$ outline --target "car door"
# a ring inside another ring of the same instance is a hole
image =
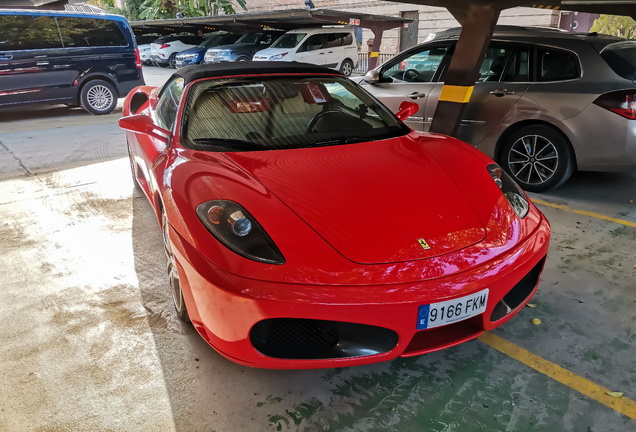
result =
[[[429,95],[437,85],[439,67],[450,46],[450,42],[446,43],[421,46],[398,55],[382,66],[379,71],[379,82],[372,84],[362,81],[362,86],[380,100],[394,113],[398,111],[400,104],[404,101],[412,101],[418,103],[420,109],[414,114],[403,122],[414,130],[424,130],[425,126],[424,121]]]
[[[133,156],[138,167],[143,171],[143,175],[146,179],[150,195],[153,194],[158,188],[157,182],[154,176],[155,170],[158,164],[165,160],[165,154],[170,147],[160,140],[144,134],[135,134],[137,149],[135,149]],[[182,77],[176,77],[164,85],[158,96],[156,105],[154,110],[151,110],[153,121],[157,126],[170,131],[174,133],[176,119],[179,105],[183,93],[184,81]]]
[[[31,15],[0,15],[0,105],[8,105],[28,102],[52,100],[63,98],[59,90],[61,84],[64,79],[54,67],[55,60],[62,52],[62,42],[53,16]]]
[[[326,55],[327,51],[326,42],[326,35],[318,33],[310,36],[301,44],[296,53],[297,61],[319,65],[326,65]]]
[[[488,49],[480,70],[480,75],[468,104],[458,131],[457,138],[476,146],[498,125],[511,110],[527,90],[530,85],[530,46],[493,42]]]
[[[325,61],[324,65],[329,68],[335,68],[341,63],[344,58],[344,47],[343,45],[344,39],[347,35],[347,33],[326,33],[326,48]]]

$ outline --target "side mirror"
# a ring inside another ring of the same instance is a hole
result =
[[[379,82],[380,78],[379,72],[376,70],[369,70],[365,75],[363,78],[364,81],[371,84],[374,84]]]
[[[396,115],[400,120],[404,120],[408,118],[418,112],[419,106],[416,102],[404,101],[400,104],[398,112],[397,111]]]
[[[155,125],[151,117],[146,115],[134,115],[132,116],[124,117],[119,120],[119,127],[125,130],[150,136],[158,140],[167,145],[171,134],[170,131],[166,130]]]
[[[128,116],[138,114],[149,106],[150,100],[150,96],[157,88],[150,86],[139,86],[130,91],[128,95],[127,95],[123,105],[123,112],[124,116]]]

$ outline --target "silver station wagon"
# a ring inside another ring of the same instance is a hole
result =
[[[573,34],[554,29],[498,26],[480,69],[480,75],[458,131],[458,138],[476,147],[494,159],[528,191],[540,192],[563,184],[576,169],[584,171],[623,171],[636,169],[636,47],[636,42],[597,34]],[[419,111],[404,122],[415,130],[428,131],[434,114],[445,76],[460,29],[452,29],[438,34],[430,41],[403,52],[366,75],[359,83],[395,113],[402,101],[412,99],[420,105]]]

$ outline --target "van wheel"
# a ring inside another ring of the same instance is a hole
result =
[[[353,69],[353,63],[350,59],[345,59],[342,63],[340,70],[343,75],[348,77],[352,75]]]
[[[80,98],[82,107],[93,114],[98,115],[109,114],[115,109],[117,102],[117,94],[113,86],[108,82],[101,80],[94,80],[89,82],[82,88]]]
[[[174,69],[176,69],[176,58],[177,54],[175,53],[173,53],[169,58],[169,66]]]
[[[567,181],[575,170],[575,157],[570,145],[565,137],[556,129],[547,125],[532,125],[521,128],[508,137],[504,145],[501,160],[501,165],[505,171],[509,173],[524,190],[534,192],[543,192],[561,185]]]

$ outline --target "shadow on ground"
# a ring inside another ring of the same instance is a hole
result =
[[[224,358],[209,347],[190,325],[180,322],[175,316],[167,282],[160,230],[146,198],[139,192],[135,192],[133,202],[133,249],[142,303],[147,312],[172,409],[176,431],[327,431],[527,431],[548,430],[573,431],[625,431],[635,424],[631,420],[517,362],[477,341],[472,341],[457,347],[424,356],[359,367],[300,371],[259,370],[237,365]],[[532,312],[522,310],[510,330],[518,338],[549,339],[555,335],[537,333],[529,322]],[[549,296],[539,297],[539,301],[550,302]],[[544,313],[548,320],[551,308],[546,307]]]

